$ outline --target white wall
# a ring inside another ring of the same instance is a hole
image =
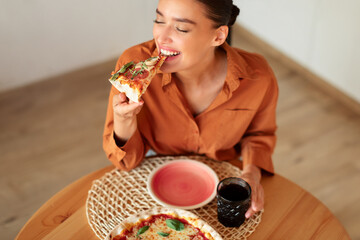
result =
[[[0,91],[23,85],[86,66],[118,57],[124,49],[130,46],[152,38],[152,21],[155,16],[156,0],[63,0],[59,1],[43,0],[0,0]],[[233,0],[242,9],[238,22],[295,60],[360,102],[360,32],[359,0]]]
[[[152,27],[157,1],[151,0],[138,0],[134,1],[126,0],[63,0],[59,1],[45,0],[0,0],[0,91],[23,85],[86,66],[118,57],[125,48],[152,38]]]
[[[233,0],[241,8],[241,14],[238,20],[240,24],[304,66],[353,98],[360,103],[360,13],[360,0],[345,0],[341,1],[337,0]]]

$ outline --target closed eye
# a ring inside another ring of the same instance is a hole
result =
[[[157,21],[159,20],[154,20],[154,23],[157,24],[165,24],[165,22]]]
[[[180,32],[186,33],[190,32],[188,30],[184,30],[177,27],[176,26],[176,30]]]
[[[232,109],[227,109],[225,110],[232,111],[252,111],[252,109],[246,108],[234,108]]]

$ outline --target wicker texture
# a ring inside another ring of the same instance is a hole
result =
[[[160,205],[151,197],[147,190],[147,179],[149,174],[156,168],[162,164],[172,160],[179,159],[185,157],[153,157],[145,159],[141,165],[129,172],[114,170],[106,174],[101,178],[94,181],[92,186],[89,191],[86,206],[86,211],[89,224],[95,233],[100,239],[104,239],[108,233],[124,219],[131,215],[143,210],[147,210]],[[245,239],[254,232],[261,220],[262,212],[255,214],[252,218],[248,219],[238,228],[225,228],[217,219],[217,213],[216,198],[208,204],[198,209],[190,210],[210,225],[226,240]],[[216,172],[220,180],[229,177],[238,176],[242,173],[238,168],[226,162],[218,162],[204,157],[194,156],[192,157],[186,157],[191,159],[200,161],[206,164]]]

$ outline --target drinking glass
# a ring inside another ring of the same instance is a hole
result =
[[[239,227],[245,220],[245,214],[249,208],[251,204],[251,188],[249,184],[243,179],[234,177],[229,177],[231,178],[226,178],[219,182],[217,189],[217,198],[218,218],[219,222],[223,224],[226,227]]]

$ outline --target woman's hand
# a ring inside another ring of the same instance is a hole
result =
[[[261,175],[261,169],[254,165],[249,165],[245,166],[242,173],[240,177],[249,183],[252,192],[251,201],[251,205],[245,215],[246,218],[249,218],[254,214],[259,211],[263,209],[264,205],[264,190],[261,184],[260,185]]]
[[[137,125],[136,115],[140,112],[144,102],[142,100],[138,103],[131,101],[129,101],[124,93],[122,93],[113,96],[113,101],[114,123],[114,132],[117,138],[122,141],[127,141],[134,133],[136,131]]]
[[[119,93],[118,95],[114,95],[113,98],[113,104],[114,116],[117,116],[119,120],[125,121],[134,119],[141,109],[143,104],[143,100],[138,103],[134,102],[130,100],[130,102],[124,93]]]

